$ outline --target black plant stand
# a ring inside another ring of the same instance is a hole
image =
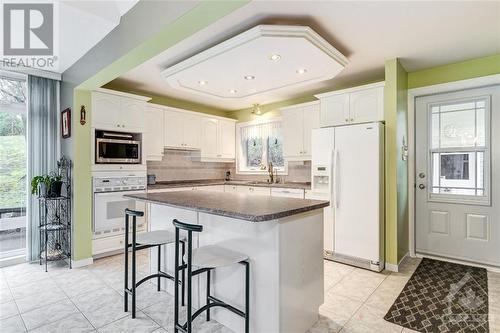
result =
[[[71,241],[72,237],[71,222],[71,168],[72,164],[69,159],[63,157],[57,163],[58,169],[58,173],[62,178],[63,185],[60,197],[39,197],[39,235],[40,239],[39,244],[39,263],[45,262],[45,270],[47,273],[47,265],[48,261],[56,261],[66,259],[69,261],[69,268],[71,268]]]

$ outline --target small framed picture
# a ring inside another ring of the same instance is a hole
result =
[[[72,109],[68,108],[64,110],[63,110],[61,114],[61,130],[62,138],[69,138],[71,135],[71,110]]]

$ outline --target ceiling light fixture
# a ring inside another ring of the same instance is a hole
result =
[[[204,80],[201,80],[197,82],[201,85],[206,85],[208,82]]]
[[[307,70],[303,68],[302,68],[300,69],[299,69],[296,71],[298,75],[299,74],[303,74],[307,72]]]
[[[255,76],[251,75],[246,75],[245,74],[244,79],[248,80],[252,80],[255,79]]]
[[[275,61],[277,61],[282,57],[278,54],[272,54],[270,58],[270,60]]]
[[[238,93],[237,92],[237,90],[235,89],[231,89],[230,88],[229,93],[234,94]]]
[[[256,103],[257,104],[253,104],[252,114],[258,115],[262,115],[262,112],[260,108],[260,104]]]

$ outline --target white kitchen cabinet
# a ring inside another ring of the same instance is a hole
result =
[[[226,162],[235,159],[235,122],[230,120],[225,120],[217,118],[202,117],[201,122],[201,161],[221,161]]]
[[[320,125],[321,127],[341,125],[349,122],[350,115],[349,114],[349,94],[341,94],[323,98],[320,102]]]
[[[177,111],[173,111],[169,108],[166,107],[164,117],[164,142],[166,147],[177,149],[195,150],[200,148],[200,116]]]
[[[372,84],[316,95],[314,96],[320,99],[320,127],[325,127],[367,122],[380,121],[384,121],[384,82]]]
[[[224,192],[238,192],[238,185],[230,185],[226,184],[225,186],[224,184]]]
[[[219,119],[219,136],[218,134],[220,151],[221,158],[226,159],[230,159],[235,160],[235,121]]]
[[[93,91],[91,96],[92,128],[130,132],[143,132],[145,124],[145,114],[146,102],[149,98],[103,89],[97,91]]]
[[[284,197],[293,198],[304,199],[304,190],[302,189],[282,188],[271,188],[271,196],[276,197]]]
[[[249,194],[259,195],[263,195],[270,196],[270,188],[268,187],[264,187],[244,186],[237,186],[237,192]]]
[[[375,88],[357,91],[350,93],[349,101],[350,107],[350,121],[358,123],[376,121],[382,121],[384,117],[383,101],[384,97],[384,88],[382,87]]]
[[[146,160],[153,161],[161,161],[163,156],[164,148],[164,113],[163,109],[149,104],[146,108],[145,115],[145,129],[143,135],[143,140],[142,145],[144,152]]]
[[[205,186],[198,186],[196,189],[199,191],[211,191],[220,192],[224,192],[224,185],[209,185]]]
[[[290,161],[302,161],[311,159],[311,132],[313,128],[319,128],[319,102],[310,102],[281,109],[283,124],[283,152],[284,158]]]

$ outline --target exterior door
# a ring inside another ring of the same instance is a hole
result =
[[[416,231],[416,252],[491,265],[500,266],[500,191],[500,101],[500,86],[489,87],[416,98]]]

